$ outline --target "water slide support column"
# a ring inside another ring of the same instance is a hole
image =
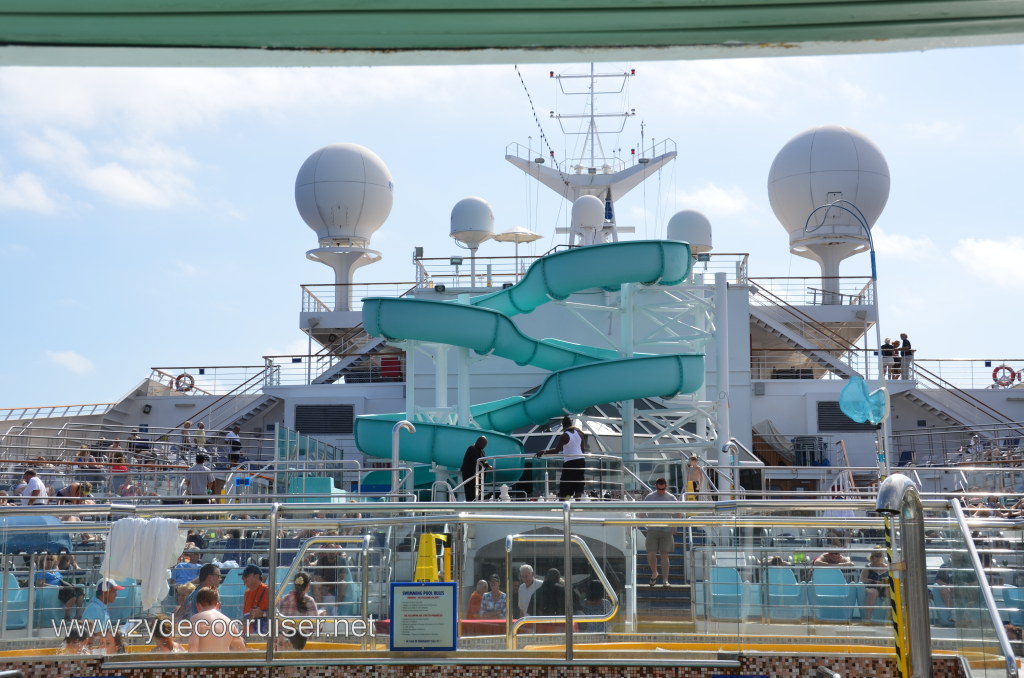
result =
[[[729,410],[729,349],[728,290],[728,285],[725,272],[717,272],[715,276],[716,303],[715,307],[716,368],[717,374],[716,383],[718,390],[718,436],[716,440],[719,482],[717,483],[719,491],[729,494],[734,487],[732,463],[729,452],[729,441],[731,437]]]
[[[441,344],[437,344],[434,349],[435,385],[435,407],[439,409],[448,407],[448,369],[447,362],[448,346]],[[431,465],[434,475],[435,483],[445,483],[448,475],[444,468],[433,461]]]
[[[435,349],[435,406],[438,408],[448,408],[448,369],[447,360],[448,348],[446,345],[438,344]]]
[[[405,402],[406,418],[411,421],[416,419],[415,412],[416,408],[415,401],[415,358],[417,350],[417,342],[407,340],[405,348]]]
[[[458,354],[457,410],[458,422],[458,426],[470,426],[470,373],[469,369],[470,357],[470,349],[463,347],[459,347]]]
[[[469,369],[470,357],[470,349],[463,347],[459,347],[458,352],[457,393],[457,413],[459,426],[470,426],[470,373]],[[458,298],[459,303],[469,304],[469,294],[460,294]]]
[[[634,337],[633,328],[635,283],[626,283],[621,286],[620,299],[620,348],[619,353],[621,357],[632,357],[634,350]],[[635,443],[634,436],[635,426],[634,401],[630,399],[620,403],[621,423],[621,451],[623,462],[629,464],[635,462]]]

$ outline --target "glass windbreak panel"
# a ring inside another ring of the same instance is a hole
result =
[[[1006,676],[1007,664],[996,633],[996,623],[1012,622],[1012,606],[1006,603],[1007,590],[1011,604],[1015,602],[1012,584],[1007,584],[1006,578],[1011,575],[1002,530],[991,521],[972,521],[971,534],[977,547],[977,560],[973,557],[964,534],[955,518],[946,511],[934,511],[926,514],[926,538],[932,647],[935,654],[957,653],[963,656],[976,676]],[[992,619],[982,585],[983,580],[990,586],[994,603],[1001,609],[999,621]],[[1002,560],[1006,560],[1007,567],[1002,567]]]
[[[886,652],[894,646],[888,615],[887,565],[884,559],[884,523],[868,502],[846,502],[841,512],[828,502],[802,501],[796,504],[748,503],[736,509],[736,517],[712,527],[707,546],[693,554],[707,573],[703,608],[709,632],[728,628],[724,616],[734,617],[737,650],[767,643],[789,647],[802,644],[819,647],[835,644],[846,651]]]

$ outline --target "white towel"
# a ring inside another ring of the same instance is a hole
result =
[[[166,574],[167,570],[175,564],[185,545],[186,535],[180,528],[180,520],[161,518],[145,519],[131,517],[121,519],[113,524],[107,540],[101,572],[102,576],[117,579],[133,578],[141,580],[141,597],[142,611],[147,610],[165,597],[169,590]]]

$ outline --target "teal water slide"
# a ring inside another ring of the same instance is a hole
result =
[[[493,355],[552,372],[533,393],[470,406],[470,413],[477,426],[414,421],[418,433],[401,437],[400,458],[408,463],[435,463],[457,470],[467,447],[483,434],[488,438],[487,456],[523,454],[522,442],[508,434],[524,426],[542,424],[565,413],[577,413],[595,405],[652,396],[668,397],[697,390],[704,381],[704,355],[694,354],[640,355],[624,358],[617,352],[553,339],[535,339],[522,332],[508,316],[530,312],[550,300],[562,300],[577,292],[597,288],[616,291],[625,283],[673,286],[689,276],[691,261],[689,245],[679,241],[632,241],[568,249],[537,260],[518,284],[494,293],[475,297],[464,303],[406,298],[369,298],[363,300],[363,323],[367,333],[393,340],[415,340],[468,348],[481,355]],[[367,455],[390,459],[392,427],[405,413],[358,416],[355,428],[355,444]],[[520,468],[515,459],[501,462],[498,469],[513,473]],[[503,481],[516,479],[504,473]]]

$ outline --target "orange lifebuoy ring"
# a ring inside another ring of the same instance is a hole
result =
[[[195,384],[194,377],[187,373],[182,373],[175,378],[175,387],[177,391],[183,392],[187,392],[193,389]]]
[[[1005,388],[1009,387],[1013,382],[1014,380],[1019,379],[1019,375],[1010,367],[1006,365],[1000,365],[993,369],[992,376],[994,382],[999,386]]]

